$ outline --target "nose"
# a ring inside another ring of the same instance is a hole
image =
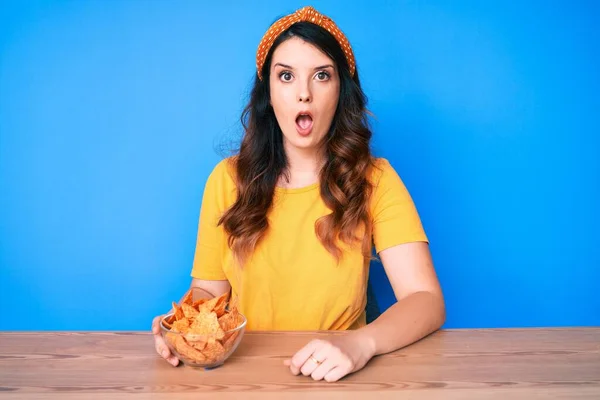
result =
[[[301,94],[299,97],[299,102],[304,103],[309,103],[311,100],[310,95],[306,94]]]
[[[310,96],[306,95],[300,95],[300,97],[298,97],[298,101],[301,103],[310,103]]]
[[[301,103],[307,103],[311,102],[312,98],[310,88],[308,83],[301,83],[299,88],[298,97],[298,101]]]

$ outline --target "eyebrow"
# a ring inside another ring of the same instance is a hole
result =
[[[327,64],[325,65],[319,66],[314,68],[314,70],[324,69],[329,68],[335,69],[333,65],[329,64]],[[277,63],[273,66],[275,67],[280,66],[284,68],[290,69],[294,69],[293,67],[282,63]]]

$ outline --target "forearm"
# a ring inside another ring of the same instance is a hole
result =
[[[445,310],[442,296],[425,291],[414,293],[402,299],[393,305],[378,318],[370,324],[355,332],[368,342],[374,355],[384,354],[399,349],[415,342],[440,328],[445,320]]]

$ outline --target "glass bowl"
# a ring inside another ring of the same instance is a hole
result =
[[[236,310],[222,309],[216,314],[221,316],[217,319],[213,314],[211,319],[205,314],[206,319],[197,316],[182,318],[188,320],[173,322],[176,309],[162,316],[160,320],[160,327],[161,335],[170,351],[186,366],[209,369],[221,366],[234,353],[241,341],[244,334],[247,321],[246,317]],[[205,293],[200,289],[192,288],[193,301],[206,298]],[[189,327],[179,330],[177,324],[182,322]],[[198,333],[198,331],[210,331],[210,334]],[[186,306],[186,311],[190,313],[190,308]]]

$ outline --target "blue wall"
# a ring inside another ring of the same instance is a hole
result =
[[[187,288],[194,249],[196,226],[204,182],[220,156],[215,145],[238,133],[238,121],[254,72],[254,51],[263,33],[277,16],[292,11],[305,3],[279,0],[252,7],[242,0],[235,6],[207,2],[135,1],[3,1],[0,10],[0,299],[4,313],[0,329],[148,329],[153,315],[164,311]],[[349,9],[330,1],[316,1],[311,4],[337,21],[353,44],[374,119],[375,152],[393,162],[413,195],[432,243],[432,251],[447,300],[448,316],[446,327],[483,327],[600,325],[600,217],[599,28],[592,26],[600,12],[594,2],[487,2],[455,0],[378,5],[364,1]],[[380,265],[372,270],[380,302],[385,308],[394,300]]]

